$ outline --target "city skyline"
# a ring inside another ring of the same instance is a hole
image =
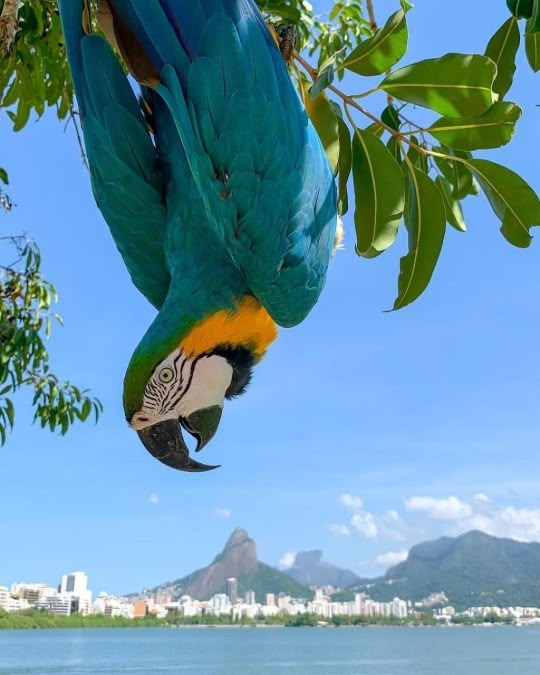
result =
[[[365,592],[355,592],[354,600],[336,601],[332,596],[334,588],[312,586],[312,599],[292,597],[284,593],[264,593],[264,602],[257,601],[254,590],[246,590],[243,597],[237,597],[238,586],[236,577],[228,578],[226,593],[216,593],[207,600],[197,600],[185,594],[175,599],[164,593],[137,596],[132,598],[100,593],[92,602],[92,592],[87,588],[88,578],[83,571],[63,575],[58,589],[39,583],[21,583],[12,585],[11,590],[0,584],[0,610],[11,614],[34,609],[52,616],[67,617],[76,614],[86,617],[98,615],[113,618],[136,619],[150,616],[167,621],[190,620],[203,616],[224,617],[234,624],[246,619],[257,622],[279,617],[316,616],[323,622],[343,618],[365,617],[404,621],[416,619],[423,623],[422,617],[433,618],[439,625],[471,621],[476,622],[500,620],[520,625],[540,623],[540,606],[472,606],[460,612],[451,604],[444,592],[433,593],[420,601],[415,602],[397,597],[390,601],[383,602],[374,600]]]
[[[394,249],[373,262],[355,257],[353,213],[346,215],[346,248],[334,257],[324,295],[306,322],[293,331],[284,330],[257,371],[248,396],[230,403],[215,442],[201,453],[202,461],[224,467],[206,476],[181,475],[158,464],[144,450],[124,422],[121,397],[126,362],[154,313],[134,290],[94,201],[71,126],[66,131],[52,113],[15,135],[4,118],[2,165],[10,173],[10,193],[17,207],[2,219],[5,232],[29,232],[41,246],[44,272],[58,287],[65,328],[55,328],[50,344],[52,370],[91,390],[106,406],[99,424],[78,425],[63,438],[34,426],[27,396],[17,396],[15,429],[0,453],[0,527],[9,541],[9,554],[0,561],[0,579],[54,577],[64,569],[85,568],[97,587],[123,593],[182,576],[213,559],[216,547],[237,523],[255,536],[261,560],[286,566],[296,551],[322,548],[330,561],[364,576],[376,576],[418,542],[475,527],[503,536],[540,540],[540,435],[536,405],[540,368],[535,356],[540,325],[540,248],[537,234],[529,251],[514,250],[501,238],[497,221],[483,196],[466,200],[467,235],[448,231],[445,249],[429,290],[416,304],[400,312],[385,314],[395,295],[399,258],[406,246],[403,232]],[[408,62],[453,51],[476,52],[509,16],[503,1],[489,15],[476,3],[454,2],[459,30],[440,31],[435,41],[420,39],[433,34],[436,11],[432,2],[420,0],[408,15],[412,37]],[[529,150],[538,133],[537,83],[520,50],[516,80],[509,97],[525,107],[511,146],[481,155],[515,168],[538,190],[537,159]],[[396,10],[396,1],[381,0],[376,9],[381,20]],[[386,104],[383,97],[375,100],[378,113]],[[325,11],[325,1],[314,2],[317,11]]]

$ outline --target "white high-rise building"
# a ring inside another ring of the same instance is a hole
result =
[[[8,611],[9,602],[11,597],[7,587],[3,586],[0,586],[0,609],[5,610],[3,611]]]
[[[71,593],[79,597],[84,596],[88,589],[88,576],[83,572],[73,572],[69,574],[63,575],[60,587],[60,593]]]
[[[54,593],[50,595],[41,597],[35,605],[36,609],[42,610],[52,614],[63,616],[71,616],[72,598],[70,594],[64,594],[54,591]]]
[[[232,577],[227,580],[227,595],[229,598],[232,605],[236,604],[238,596],[238,583],[236,578]]]

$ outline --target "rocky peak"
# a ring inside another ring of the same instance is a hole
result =
[[[212,564],[196,573],[185,590],[186,594],[196,598],[207,598],[220,591],[226,584],[227,579],[233,577],[237,578],[246,574],[256,574],[259,569],[256,546],[254,540],[250,538],[247,532],[240,528],[236,528],[229,538],[222,552],[214,560]]]
[[[234,547],[247,541],[252,541],[249,536],[246,530],[240,528],[236,528],[232,533],[226,543],[224,548],[224,552]]]

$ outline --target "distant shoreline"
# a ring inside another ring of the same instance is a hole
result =
[[[426,628],[449,629],[511,627],[519,628],[524,627],[540,627],[539,623],[488,623],[466,624],[392,624],[350,624],[338,626],[331,623],[322,623],[311,626],[293,626],[282,624],[196,624],[185,624],[179,625],[162,623],[154,625],[129,624],[121,625],[84,625],[30,626],[0,626],[0,634],[4,631],[66,630],[119,629],[131,628],[136,629],[175,629],[183,630],[216,629],[220,630],[225,629],[282,629],[289,628],[338,629],[354,629],[393,628],[397,629],[410,628]]]

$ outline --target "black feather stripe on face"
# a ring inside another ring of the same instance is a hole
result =
[[[233,373],[231,383],[225,393],[225,398],[229,399],[240,396],[246,391],[251,380],[254,361],[254,356],[249,350],[243,347],[235,347],[228,345],[220,345],[210,352],[214,355],[220,356],[226,359],[233,369]]]

